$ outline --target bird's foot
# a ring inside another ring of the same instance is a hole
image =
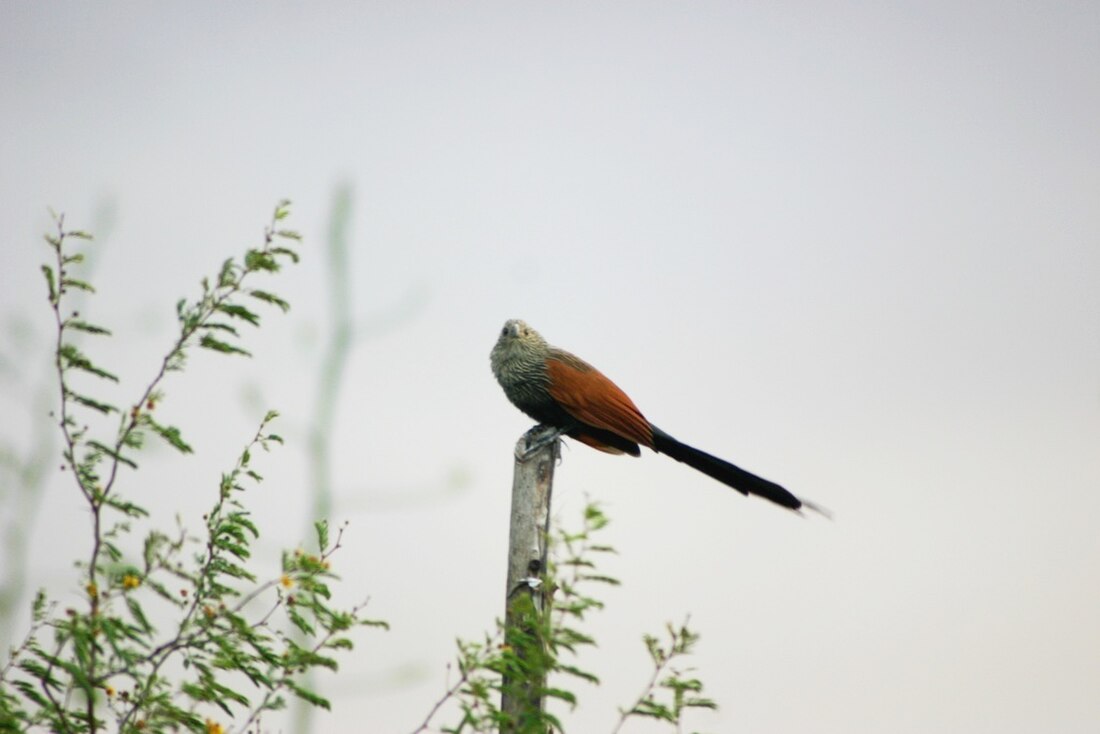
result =
[[[518,443],[515,452],[516,459],[522,462],[527,460],[537,452],[556,441],[566,433],[565,429],[545,424],[538,424],[530,429],[524,434],[522,442]]]

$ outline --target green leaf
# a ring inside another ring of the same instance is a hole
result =
[[[328,547],[329,536],[328,533],[328,524],[327,520],[316,521],[314,525],[317,536],[319,551],[324,552]]]
[[[210,563],[210,567],[213,572],[235,578],[242,578],[251,581],[255,581],[255,576],[251,573],[241,566],[232,563],[222,558],[213,558]],[[237,592],[229,588],[228,592],[237,595]]]
[[[566,702],[574,706],[577,702],[576,695],[567,690],[558,688],[548,688],[541,691],[544,696],[561,700]]]
[[[601,682],[597,676],[574,666],[559,664],[554,671],[567,674],[581,679],[593,684],[598,684]]]
[[[288,257],[293,263],[297,264],[299,261],[299,255],[294,251],[288,248],[280,247],[272,247],[269,252],[278,255],[282,255]]]
[[[122,558],[122,554],[116,545],[108,541],[104,541],[101,545],[101,552],[105,553],[113,564],[116,564],[120,562]]]
[[[248,547],[225,538],[220,538],[215,541],[215,546],[220,549],[227,551],[236,557],[241,560],[246,560],[251,556]]]
[[[199,325],[199,328],[224,331],[232,334],[235,336],[239,336],[239,334],[235,327],[231,326],[231,325],[218,322],[211,322]]]
[[[224,262],[218,276],[218,283],[220,287],[227,287],[232,285],[237,280],[236,267],[231,257]]]
[[[105,497],[105,504],[110,507],[119,511],[129,517],[136,518],[147,517],[149,513],[142,507],[134,503],[119,498],[112,494]]]
[[[229,515],[230,519],[235,523],[246,530],[255,538],[259,538],[259,530],[255,525],[248,517],[248,513],[244,512],[234,512]],[[241,537],[244,537],[242,533]]]
[[[63,344],[59,349],[59,354],[66,366],[86,372],[117,383],[119,381],[116,376],[96,366],[82,353],[73,344]]]
[[[361,626],[376,627],[387,630],[391,629],[389,623],[383,620],[363,619],[359,619],[358,622]]]
[[[101,327],[79,320],[70,320],[65,322],[64,327],[92,334],[103,335],[112,335],[108,329]]]
[[[88,445],[102,453],[107,455],[119,462],[125,464],[134,469],[138,468],[137,464],[129,458],[123,456],[111,448],[95,440],[88,440]]]
[[[36,592],[32,607],[32,621],[39,622],[44,619],[47,606],[47,597],[44,589],[40,589]]]
[[[128,595],[126,598],[126,603],[131,615],[142,630],[147,633],[154,632],[153,628],[148,621],[141,606],[133,597]]]
[[[298,697],[307,702],[313,705],[327,710],[331,710],[330,702],[326,699],[307,689],[301,686],[292,680],[287,680],[287,687]]]
[[[90,284],[84,281],[68,278],[63,278],[61,281],[61,287],[63,291],[67,286],[88,292],[95,293],[94,287]]]
[[[587,581],[591,581],[605,584],[615,586],[621,585],[621,582],[613,577],[596,574],[579,574],[578,579]]]
[[[251,271],[263,270],[270,272],[277,272],[279,269],[279,264],[272,255],[268,252],[252,249],[247,252],[244,259],[246,270]]]
[[[89,397],[72,392],[69,392],[68,395],[71,399],[80,404],[104,414],[108,414],[112,412],[118,412],[118,407],[108,404],[99,402]]]
[[[246,356],[251,356],[250,352],[241,348],[229,344],[216,339],[208,334],[204,334],[200,341],[200,346],[215,351],[227,354],[240,354]]]
[[[52,664],[49,668],[36,660],[24,660],[18,663],[19,668],[33,677],[40,681],[43,687],[48,687],[56,690],[60,688],[62,684],[51,674]],[[39,649],[34,649],[33,652],[40,657],[47,657]]]
[[[144,444],[144,432],[134,429],[132,429],[123,436],[123,445],[129,448],[140,449]]]
[[[217,306],[217,310],[227,314],[233,317],[241,319],[255,326],[259,326],[259,317],[255,314],[244,307],[236,304],[222,303]]]
[[[201,674],[199,684],[185,683],[182,687],[185,694],[199,701],[205,701],[216,704],[228,715],[232,716],[232,711],[229,706],[229,701],[244,706],[250,705],[248,699],[242,694],[226,686],[219,684],[210,673]]]
[[[309,622],[292,607],[288,607],[288,616],[293,624],[304,634],[308,636],[311,636],[315,634],[315,629]]]
[[[183,440],[179,429],[174,426],[166,426],[159,423],[152,418],[146,411],[140,414],[140,422],[150,428],[172,446],[182,453],[186,454],[193,453],[192,447]]]
[[[16,687],[25,697],[38,706],[44,709],[48,709],[50,705],[48,699],[39,693],[36,687],[26,680],[21,679],[12,681],[12,685]],[[14,728],[14,721],[13,728],[6,730],[13,732],[26,731],[26,729]],[[0,724],[6,724],[6,722],[0,722]],[[0,731],[6,731],[1,728]]]
[[[631,714],[658,719],[675,723],[678,719],[667,706],[650,698],[640,702],[631,710]]]
[[[57,291],[55,277],[53,269],[49,265],[43,264],[41,268],[48,284],[50,302],[56,302],[58,296]]]
[[[289,310],[290,306],[288,302],[269,292],[256,289],[249,291],[250,296],[267,303],[272,304],[278,307],[285,313]]]

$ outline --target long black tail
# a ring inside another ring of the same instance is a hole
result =
[[[657,452],[665,454],[702,472],[722,483],[746,495],[753,494],[764,498],[790,509],[797,510],[803,506],[803,502],[781,486],[744,470],[728,462],[680,442],[655,426],[651,426],[654,439],[654,448]]]

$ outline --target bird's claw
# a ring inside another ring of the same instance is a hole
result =
[[[515,452],[515,456],[518,461],[523,462],[529,459],[540,450],[553,443],[565,434],[565,430],[554,426],[543,424],[538,424],[530,429],[523,435],[522,449],[518,443]]]

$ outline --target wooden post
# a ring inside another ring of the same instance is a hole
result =
[[[548,540],[553,473],[560,454],[560,440],[555,435],[541,447],[527,455],[528,441],[539,441],[539,426],[519,439],[516,445],[512,497],[505,613],[505,643],[511,644],[510,639],[541,639],[541,626],[548,597],[543,585],[548,558]],[[501,709],[512,723],[501,725],[501,734],[525,734],[540,730],[534,726],[540,718],[543,704],[541,692],[545,687],[544,676],[525,676],[521,681],[511,680],[506,676],[503,685]],[[525,648],[513,644],[516,654],[522,657],[541,654],[528,644]]]

